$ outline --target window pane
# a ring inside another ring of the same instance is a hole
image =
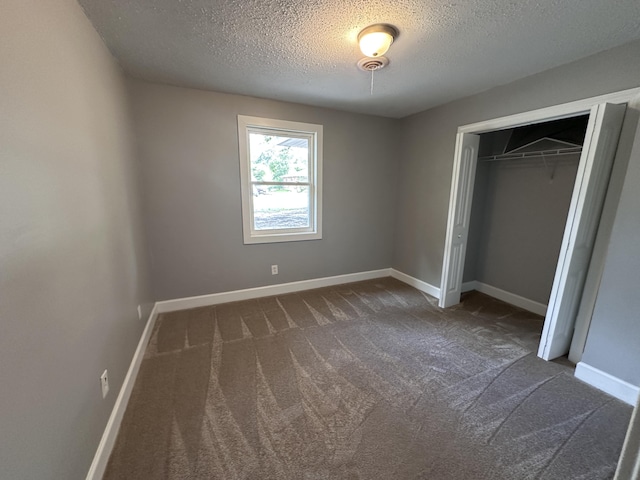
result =
[[[276,186],[254,185],[253,190],[254,222],[254,230],[260,230],[277,229],[306,228],[310,226],[309,200],[309,186]]]
[[[309,139],[284,136],[277,136],[250,132],[250,161],[252,181],[279,182],[308,182],[309,160]]]

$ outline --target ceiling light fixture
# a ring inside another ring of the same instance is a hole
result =
[[[375,58],[384,55],[388,50],[390,46],[398,35],[398,30],[393,26],[386,24],[374,24],[363,29],[358,36],[358,42],[362,53],[368,57]]]
[[[366,57],[357,62],[358,68],[366,72],[371,72],[371,85],[370,94],[373,95],[374,83],[374,72],[380,70],[389,64],[389,60],[383,56],[397,37],[400,32],[394,27],[387,24],[374,24],[363,29],[358,36],[358,41],[361,51]]]

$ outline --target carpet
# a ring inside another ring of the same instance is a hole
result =
[[[437,307],[436,300],[394,279],[387,278],[160,315],[145,354],[104,479],[350,479],[605,479],[613,476],[632,409],[625,404],[575,379],[569,366],[542,360],[535,355],[544,319],[476,292],[465,294],[460,305],[444,310]]]

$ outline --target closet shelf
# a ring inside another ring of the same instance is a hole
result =
[[[576,154],[580,154],[582,150],[582,146],[575,146],[577,147],[572,147],[538,151],[526,152],[521,152],[517,153],[515,152],[489,156],[480,157],[479,160],[485,162],[497,161],[516,160],[535,158],[546,158],[554,156],[558,156]]]

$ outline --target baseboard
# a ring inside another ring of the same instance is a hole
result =
[[[391,268],[377,270],[288,283],[221,293],[156,302],[150,314],[127,373],[86,478],[86,480],[98,480],[102,479],[120,427],[139,369],[157,317],[161,313],[242,300],[289,293],[298,291],[378,278],[386,277],[391,275]]]
[[[575,377],[621,400],[630,405],[635,406],[640,393],[640,388],[589,365],[583,362],[579,362],[576,367],[575,372]]]
[[[466,282],[462,287],[462,291],[475,290],[505,302],[531,312],[542,316],[546,316],[547,305],[537,302],[484,283],[476,281]]]
[[[157,313],[162,313],[214,305],[269,296],[279,295],[311,289],[385,277],[392,275],[389,268],[377,270],[341,275],[260,287],[184,298],[156,302]]]
[[[122,421],[138,372],[158,314],[157,304],[155,304],[149,316],[141,337],[136,349],[127,373],[117,398],[95,455],[86,478],[88,480],[100,480],[102,479]]]
[[[395,278],[413,287],[438,299],[440,298],[440,289],[428,283],[392,268],[390,270],[390,275]]]
[[[462,283],[461,288],[461,292],[463,293],[478,289],[478,282],[476,281],[468,281],[470,282],[466,282]]]

